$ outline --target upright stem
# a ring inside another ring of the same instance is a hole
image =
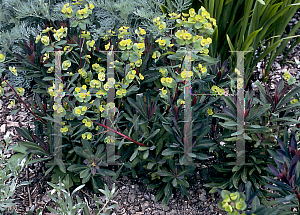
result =
[[[32,115],[38,120],[45,124],[46,125],[48,124],[44,121],[34,113],[33,112],[27,105],[24,101],[18,94],[15,90],[7,81],[8,80],[5,80],[2,76],[1,78],[2,80],[6,82],[6,83],[13,91],[19,99],[25,106],[27,110],[29,110]]]
[[[125,135],[107,126],[100,123],[94,122],[96,121],[90,120],[94,123],[96,123],[96,124],[101,126],[123,137],[124,137],[124,138],[129,140],[137,144],[138,145],[145,147],[149,147],[148,146],[136,141]]]

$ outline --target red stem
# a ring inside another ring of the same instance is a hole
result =
[[[96,124],[101,126],[123,137],[124,137],[124,138],[129,140],[137,144],[138,145],[145,147],[149,147],[148,146],[136,141],[125,135],[111,128],[100,123],[94,122],[96,121],[90,120],[94,123],[96,123]]]
[[[27,110],[29,110],[32,115],[36,117],[36,119],[40,121],[46,125],[48,124],[40,118],[34,113],[33,112],[27,105],[23,100],[18,94],[15,90],[7,81],[8,80],[5,80],[2,76],[1,78],[2,80],[6,82],[6,83],[13,91],[19,99],[25,106]]]

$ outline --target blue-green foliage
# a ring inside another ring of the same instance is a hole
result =
[[[26,56],[21,47],[24,43],[30,44],[29,40],[30,36],[36,37],[45,26],[45,21],[55,22],[67,19],[61,12],[62,7],[67,3],[71,3],[71,1],[61,0],[2,0],[0,6],[0,51],[5,54],[9,53],[13,55],[18,54]],[[95,7],[93,14],[90,18],[90,24],[89,28],[94,39],[97,39],[104,36],[108,30],[112,30],[116,31],[120,26],[130,26],[129,31],[142,27],[157,37],[161,35],[153,24],[152,20],[156,17],[162,15],[161,5],[166,5],[166,0],[159,0],[155,1],[151,0],[90,0],[89,3],[93,3]],[[30,83],[30,79],[25,77],[26,72],[19,71],[19,76],[15,76],[11,74],[6,74],[6,77],[12,85],[25,88],[29,88]],[[188,8],[191,4],[191,0],[176,0],[169,3],[167,0],[168,6],[165,12],[179,12]],[[16,59],[10,59],[6,57],[14,63]],[[73,21],[71,17],[70,22]],[[11,62],[10,65],[14,66]]]

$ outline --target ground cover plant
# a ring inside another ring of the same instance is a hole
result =
[[[132,35],[128,30],[129,27],[123,26],[116,30],[117,34],[111,29],[106,37],[97,41],[93,40],[87,28],[88,18],[95,6],[91,3],[74,4],[63,5],[62,12],[69,19],[65,22],[55,23],[44,30],[32,41],[29,49],[25,48],[33,58],[27,59],[17,55],[27,70],[36,70],[29,73],[31,77],[42,76],[42,79],[35,78],[36,84],[34,88],[36,104],[39,110],[31,110],[37,119],[35,132],[24,128],[16,130],[29,141],[19,143],[19,147],[25,147],[27,153],[34,153],[44,157],[36,161],[50,160],[54,162],[50,167],[47,172],[55,171],[52,177],[53,182],[58,182],[59,176],[63,178],[69,173],[69,183],[92,183],[95,192],[103,185],[99,176],[116,176],[123,166],[116,173],[105,166],[106,153],[104,143],[114,143],[120,151],[114,159],[124,163],[134,177],[138,168],[147,172],[149,188],[162,187],[156,197],[156,201],[163,197],[163,205],[167,204],[171,196],[173,187],[179,189],[186,195],[189,185],[186,175],[194,170],[194,166],[186,167],[175,163],[185,163],[184,146],[188,138],[184,131],[190,126],[186,123],[178,123],[183,119],[184,107],[184,80],[188,75],[193,81],[194,92],[211,92],[213,76],[208,75],[206,66],[213,64],[217,61],[207,55],[215,20],[209,16],[204,7],[197,11],[190,9],[188,14],[173,14],[158,16],[152,20],[159,33],[155,38],[146,35],[146,31],[141,28],[136,29]],[[216,144],[208,139],[200,143],[200,139],[208,133],[204,129],[208,122],[209,115],[207,111],[211,104],[217,101],[219,97],[204,97],[200,98],[195,97],[192,104],[196,110],[193,114],[200,120],[193,123],[199,135],[192,137],[194,144],[193,151],[203,147],[207,149]],[[60,160],[55,155],[54,125],[57,116],[64,118],[61,129],[63,142],[61,149],[63,156]],[[50,52],[64,49],[64,54],[60,56],[62,60],[62,80],[62,84],[54,84],[55,57]],[[120,139],[105,135],[106,124],[102,123],[110,117],[112,109],[116,115],[117,123],[112,131],[125,138]],[[119,50],[123,51],[114,56],[117,60],[113,61],[116,71],[115,78],[106,78],[109,69],[106,64],[109,52]],[[184,66],[185,51],[192,50],[193,71],[188,71]],[[105,103],[109,89],[115,87],[117,99],[115,103]],[[206,159],[207,155],[197,152],[189,155],[201,160]],[[132,94],[146,91],[145,95],[141,98]],[[67,95],[57,103],[58,94]],[[225,92],[221,88],[215,95],[221,95]],[[171,68],[164,64],[166,60],[171,62]],[[10,71],[17,74],[15,67],[10,67]],[[177,128],[174,133],[171,128],[173,123]],[[168,36],[171,30],[176,35]],[[159,113],[158,109],[164,110],[164,114]],[[146,71],[146,64],[152,66]],[[200,81],[206,85],[203,90]],[[106,53],[100,52],[101,49],[109,51]],[[22,87],[16,90],[24,92]],[[154,89],[151,93],[147,88]],[[122,118],[128,121],[123,123]],[[175,28],[169,30],[170,26]],[[172,103],[168,104],[171,99]]]
[[[238,71],[223,64],[217,59],[210,56],[209,46],[213,43],[217,22],[203,6],[198,9],[188,8],[189,4],[183,1],[168,2],[165,6],[157,3],[161,11],[154,10],[148,17],[143,17],[135,23],[129,22],[102,29],[104,36],[94,31],[95,13],[99,11],[100,3],[83,1],[61,4],[60,10],[62,17],[58,20],[48,19],[36,37],[32,36],[20,46],[22,54],[3,50],[0,55],[0,60],[2,64],[0,95],[3,94],[3,86],[8,86],[32,114],[35,118],[33,129],[23,127],[15,129],[25,139],[12,149],[21,157],[28,160],[26,164],[45,161],[47,169],[46,174],[51,174],[53,192],[49,195],[56,203],[57,209],[47,208],[54,213],[72,213],[80,211],[84,214],[89,214],[86,203],[79,199],[73,204],[72,195],[86,184],[92,188],[95,193],[101,192],[107,196],[107,202],[103,204],[95,198],[100,215],[102,205],[107,206],[105,214],[116,205],[108,206],[109,201],[115,196],[115,188],[110,192],[100,179],[104,176],[110,176],[114,181],[121,173],[144,178],[150,189],[156,189],[155,201],[161,201],[164,207],[169,201],[173,192],[178,190],[188,197],[187,189],[190,185],[189,176],[197,168],[190,163],[205,160],[213,154],[218,160],[219,166],[215,165],[217,171],[225,173],[221,179],[216,179],[209,185],[214,193],[219,188],[231,190],[221,192],[225,202],[221,208],[234,215],[246,210],[245,205],[255,199],[254,204],[245,214],[256,213],[259,209],[269,210],[267,198],[269,194],[262,189],[268,182],[272,172],[276,161],[270,158],[279,147],[275,141],[277,136],[282,137],[286,128],[298,132],[299,104],[299,86],[289,91],[283,80],[278,83],[274,96],[259,82],[255,82],[260,92],[256,95],[253,91],[245,90],[246,153],[252,166],[234,165],[236,158],[235,148],[237,111],[235,98],[231,98],[225,95],[235,92],[238,79]],[[18,76],[18,71],[28,71],[27,76],[33,79],[34,102],[29,106],[21,97],[26,90],[22,87],[15,87],[2,76],[8,73]],[[240,211],[233,210],[226,195],[231,196],[233,201],[240,200],[235,208]],[[240,187],[245,187],[247,194],[236,193],[232,195]],[[78,186],[73,193],[69,193],[69,187]],[[261,2],[254,3],[256,9],[263,6]],[[297,145],[293,139],[293,150],[297,152]],[[32,154],[41,156],[34,160],[30,159]],[[123,18],[129,16],[128,10],[126,14],[118,14]],[[143,22],[150,24],[147,29],[142,26]],[[269,34],[265,33],[261,38],[268,38]],[[107,164],[118,164],[117,168]],[[251,42],[247,41],[246,46],[250,47]],[[285,206],[294,208],[295,204]],[[186,96],[191,90],[191,97]],[[286,80],[289,74],[284,74]]]

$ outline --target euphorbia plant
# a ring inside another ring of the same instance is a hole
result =
[[[276,190],[279,194],[273,196],[278,198],[277,201],[285,203],[283,208],[287,211],[283,212],[286,214],[296,214],[294,209],[296,209],[298,215],[300,212],[300,154],[300,150],[295,137],[295,133],[293,131],[290,135],[290,137],[288,140],[288,132],[285,128],[284,137],[284,142],[278,137],[277,139],[280,149],[276,150],[276,154],[274,151],[269,151],[275,161],[277,165],[277,169],[274,165],[268,165],[271,171],[276,178],[264,177],[267,181],[273,184],[265,186],[272,190]]]
[[[162,177],[163,186],[157,196],[157,200],[164,196],[164,205],[170,200],[172,187],[177,188],[187,195],[186,188],[189,186],[186,175],[194,169],[181,166],[186,155],[184,151],[188,136],[193,141],[193,148],[189,156],[195,159],[207,159],[207,156],[199,151],[214,146],[214,142],[202,139],[211,131],[205,128],[209,123],[212,108],[224,91],[218,87],[213,96],[192,97],[193,119],[191,123],[184,122],[185,100],[184,94],[186,77],[192,80],[193,93],[211,93],[214,76],[208,74],[206,66],[213,64],[217,61],[207,55],[215,20],[202,7],[197,13],[193,8],[188,13],[164,15],[154,18],[153,22],[160,33],[157,38],[147,35],[143,27],[130,32],[127,26],[107,32],[105,39],[93,40],[89,31],[87,18],[92,12],[94,5],[83,2],[68,4],[63,7],[62,11],[68,19],[64,22],[54,23],[41,32],[35,41],[36,58],[22,59],[28,69],[39,68],[40,72],[31,72],[28,76],[39,76],[43,78],[35,78],[35,93],[37,109],[32,111],[37,118],[35,132],[23,129],[20,133],[27,137],[28,142],[19,144],[27,148],[27,152],[38,153],[56,161],[59,167],[51,166],[47,173],[55,167],[57,176],[67,172],[74,181],[78,172],[84,183],[90,180],[96,189],[101,185],[99,175],[112,175],[112,172],[99,167],[104,165],[108,154],[99,147],[103,142],[107,145],[112,143],[118,146],[118,156],[114,155],[114,160],[125,163],[135,177],[135,168],[144,166],[143,170],[149,173],[154,183]],[[54,157],[55,149],[54,135],[55,124],[61,125],[60,132],[63,144],[59,149],[62,154],[61,160]],[[186,54],[191,51],[191,69],[186,66]],[[115,89],[114,99],[108,103],[110,92]],[[193,135],[187,132],[192,125],[196,127],[192,129]],[[54,83],[55,79],[61,79],[61,83]],[[111,122],[112,126],[106,126],[107,121]],[[61,59],[61,70],[57,60]],[[164,173],[173,171],[172,175]],[[173,122],[176,129],[172,130]],[[62,72],[61,78],[57,73]],[[110,61],[112,57],[117,60]]]

